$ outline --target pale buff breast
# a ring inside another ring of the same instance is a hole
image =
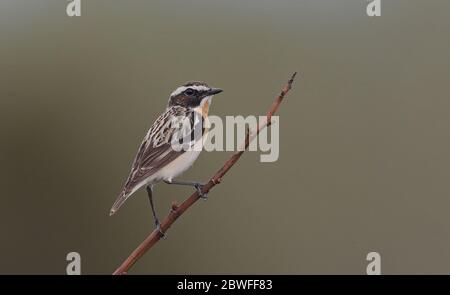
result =
[[[154,175],[151,179],[161,179],[170,181],[178,176],[184,172],[191,167],[200,154],[201,151],[209,129],[205,127],[204,134],[203,132],[202,140],[198,140],[194,145],[193,149],[185,152]],[[209,108],[211,104],[211,97],[205,98],[201,105],[193,110],[202,115],[205,125],[205,126],[209,126],[209,122],[208,118]]]
[[[194,109],[197,113],[201,114],[202,117],[204,121],[204,126],[206,126],[204,132],[203,136],[206,136],[209,129],[209,122],[208,118],[209,108],[211,104],[211,97],[206,97],[198,107]]]

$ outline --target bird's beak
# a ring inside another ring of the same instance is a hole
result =
[[[209,96],[221,93],[222,91],[223,93],[223,90],[218,88],[211,88],[211,89],[207,91],[207,96]]]

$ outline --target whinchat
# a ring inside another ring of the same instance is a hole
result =
[[[132,168],[130,174],[110,211],[110,215],[114,214],[130,196],[142,187],[146,186],[155,225],[162,234],[153,201],[153,186],[160,181],[170,184],[189,185],[195,187],[201,197],[206,198],[206,195],[202,194],[202,184],[198,182],[178,181],[173,179],[184,172],[193,164],[200,154],[207,131],[208,114],[212,99],[215,94],[222,93],[221,89],[209,87],[205,82],[193,81],[184,84],[172,92],[165,112],[158,117],[145,136],[132,164]],[[200,130],[200,137],[195,134],[196,130]],[[182,142],[182,148],[179,147]]]

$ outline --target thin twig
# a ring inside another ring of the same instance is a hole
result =
[[[248,148],[251,141],[259,134],[262,129],[271,124],[271,118],[278,109],[283,99],[290,90],[294,81],[294,79],[297,73],[295,72],[274,101],[267,113],[266,117],[266,121],[259,124],[256,132],[252,133],[247,130],[246,140],[243,148],[240,148],[238,152],[234,153],[214,175],[207,184],[203,186],[202,193],[206,194],[215,186],[220,183],[223,177],[239,159],[247,148]],[[129,269],[151,248],[162,238],[162,234],[158,230],[154,230],[129,256],[116,270],[112,275],[117,275],[126,274]],[[160,226],[162,231],[166,232],[176,220],[200,198],[199,192],[195,192],[180,205],[178,205],[173,201],[169,214],[163,221]]]

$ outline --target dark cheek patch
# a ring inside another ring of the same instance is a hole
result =
[[[187,107],[195,107],[199,105],[201,100],[197,97],[193,96],[187,96],[183,94],[181,94],[174,97],[172,99],[172,104],[175,105],[179,105]]]

